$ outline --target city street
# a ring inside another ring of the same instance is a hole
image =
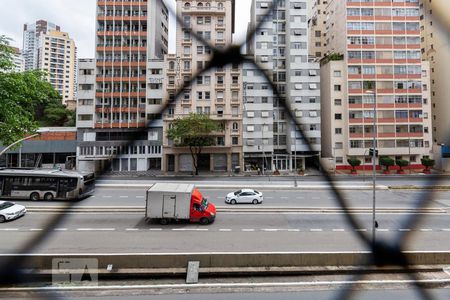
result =
[[[227,205],[222,201],[229,189],[204,189],[204,194],[211,202],[217,205],[218,213],[215,223],[207,226],[183,223],[164,226],[157,224],[148,224],[144,219],[145,189],[138,188],[118,189],[98,188],[94,196],[75,204],[80,211],[67,213],[64,222],[53,229],[51,237],[34,252],[44,253],[79,253],[168,252],[243,251],[251,252],[260,251],[343,251],[366,250],[355,236],[355,230],[371,234],[371,192],[348,190],[345,195],[349,200],[353,215],[361,222],[361,228],[351,228],[345,220],[345,213],[340,210],[329,191],[303,191],[289,190],[275,191],[263,190],[265,199],[262,205]],[[444,250],[450,248],[450,241],[446,237],[450,231],[448,220],[450,201],[450,192],[438,192],[429,203],[429,209],[418,211],[424,220],[417,229],[404,227],[405,220],[417,213],[408,209],[414,207],[416,199],[424,193],[420,191],[397,191],[383,190],[378,192],[377,219],[379,226],[377,233],[379,238],[394,239],[403,232],[414,231],[414,243],[407,246],[406,250]],[[0,225],[0,238],[9,241],[1,246],[0,253],[11,253],[33,235],[45,228],[45,222],[57,212],[52,210],[65,204],[64,202],[42,202],[16,201],[27,206],[30,211],[25,217]],[[39,207],[48,209],[40,212]]]

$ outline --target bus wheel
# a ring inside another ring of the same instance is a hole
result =
[[[52,201],[54,198],[53,194],[51,193],[47,193],[44,195],[44,199],[48,201]]]
[[[166,219],[160,219],[160,224],[163,225],[167,225],[168,224],[168,220]]]
[[[209,219],[205,218],[201,218],[200,220],[200,224],[203,225],[208,225],[209,223]]]
[[[34,201],[38,201],[40,198],[39,194],[35,192],[30,195],[30,200]]]

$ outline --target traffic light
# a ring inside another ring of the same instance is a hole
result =
[[[375,149],[371,148],[369,150],[369,156],[372,156],[373,158],[373,150]],[[376,148],[375,152],[375,156],[378,157],[378,151]]]

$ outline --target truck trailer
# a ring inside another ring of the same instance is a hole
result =
[[[155,183],[148,189],[146,197],[146,219],[152,221],[159,221],[161,225],[165,225],[172,221],[181,221],[183,220],[206,225],[214,222],[216,214],[216,207],[206,199],[196,187],[192,184],[164,183]]]

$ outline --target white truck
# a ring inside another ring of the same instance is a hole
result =
[[[156,220],[165,225],[171,221],[188,220],[191,222],[198,222],[204,225],[211,223],[214,221],[216,214],[216,209],[214,205],[208,202],[208,201],[193,184],[165,183],[155,183],[147,190],[146,205],[146,220]]]

